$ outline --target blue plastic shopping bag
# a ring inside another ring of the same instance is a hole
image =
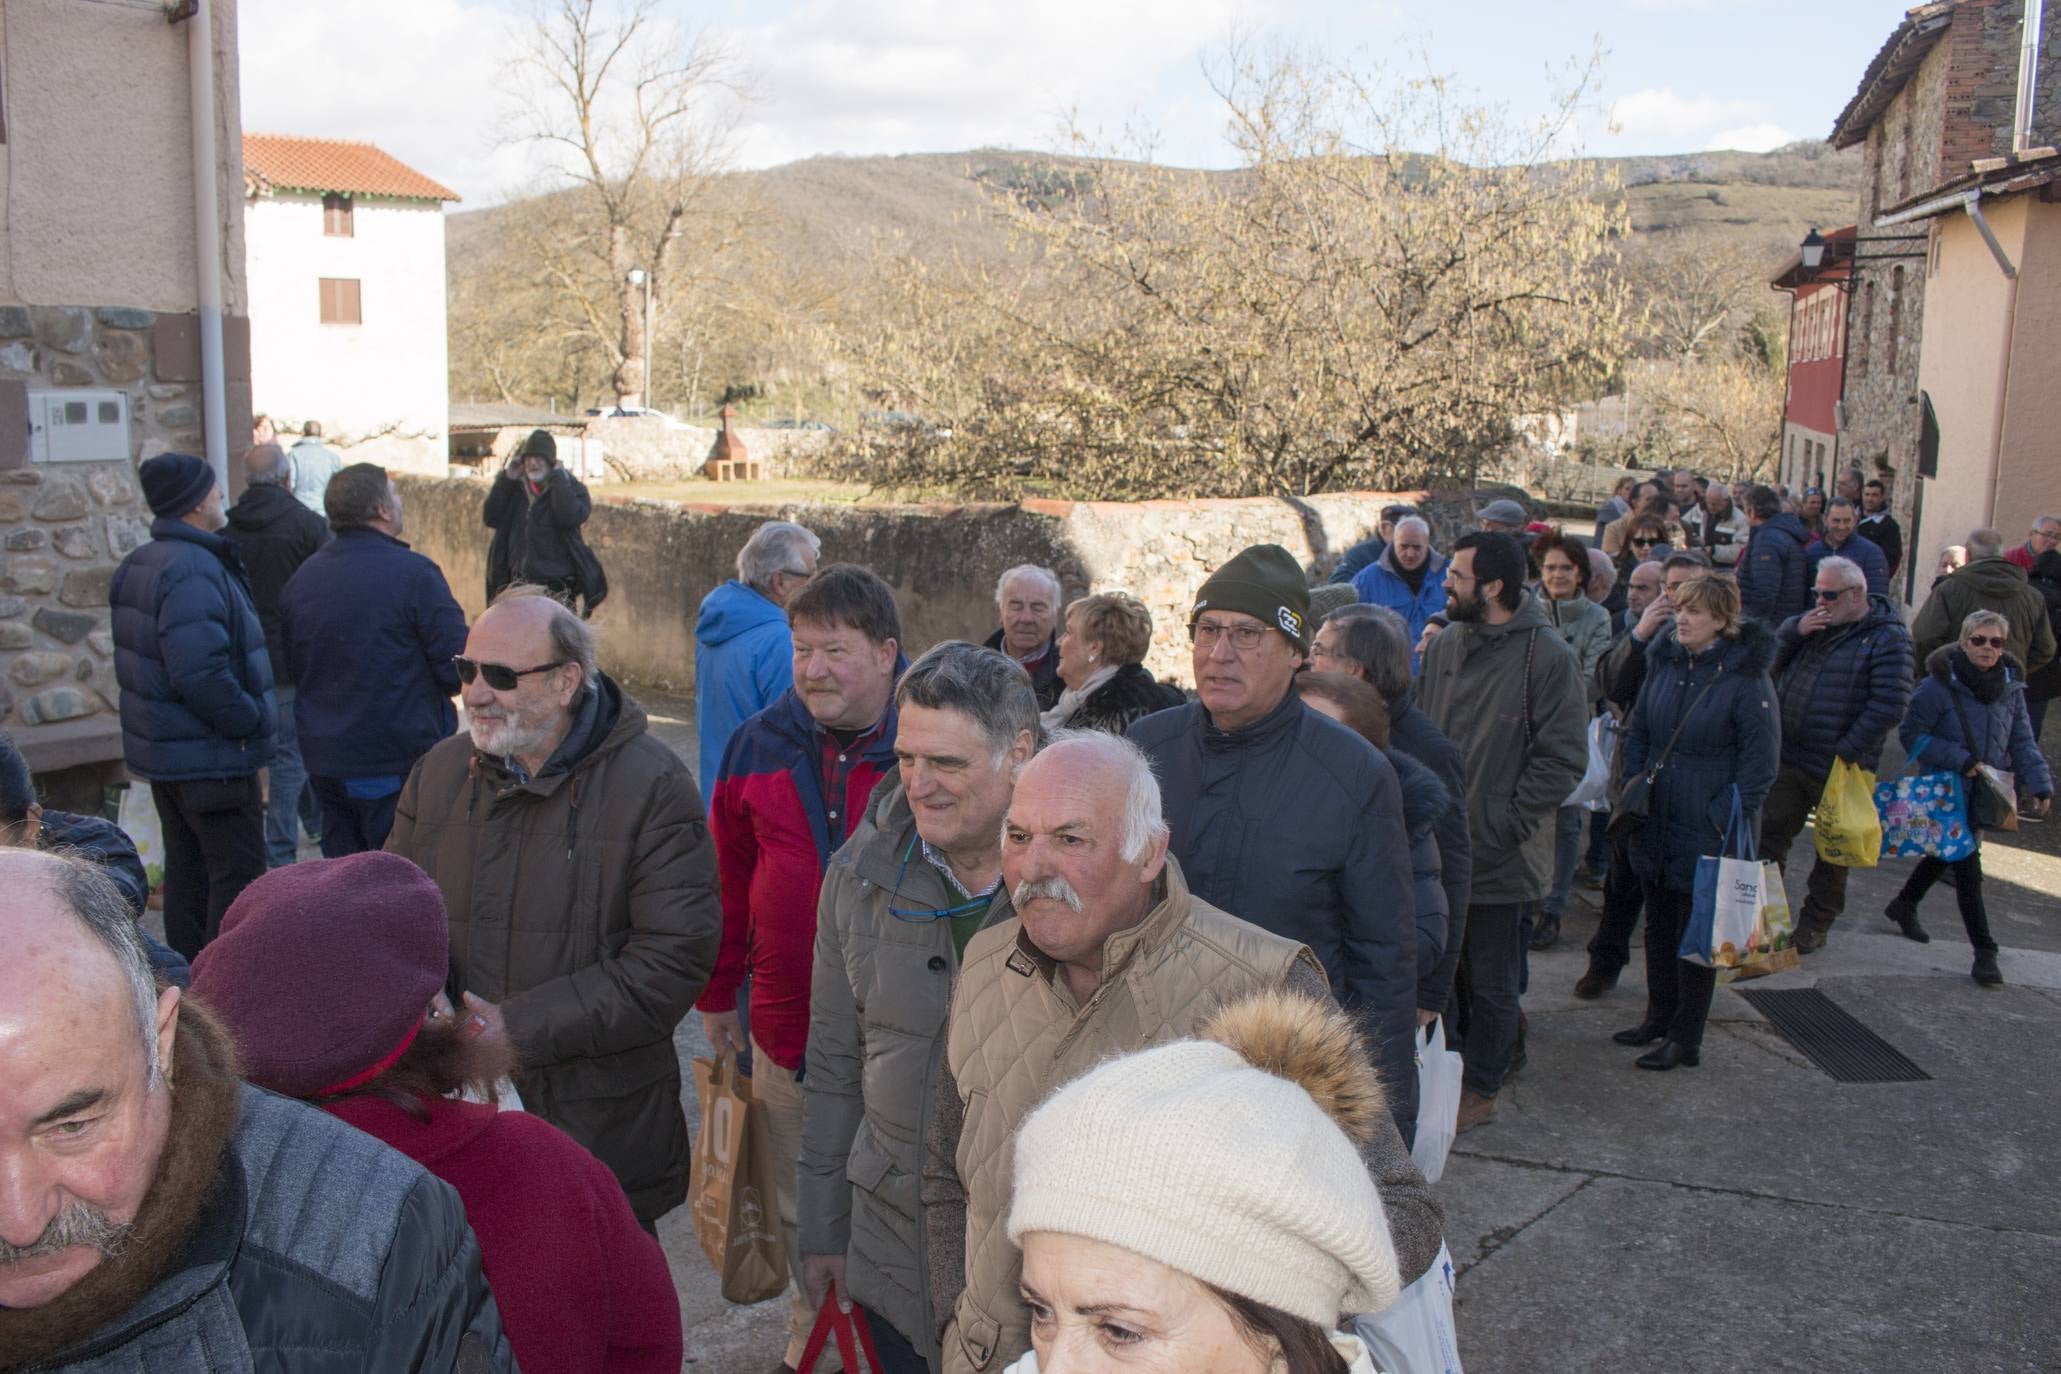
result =
[[[1882,826],[1882,859],[1932,856],[1950,862],[1965,858],[1977,847],[1977,835],[1969,820],[1965,787],[1961,776],[1951,771],[1917,772],[1918,760],[1931,736],[1922,736],[1914,742],[1904,774],[1878,782],[1874,795]]]

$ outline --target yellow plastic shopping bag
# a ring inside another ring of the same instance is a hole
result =
[[[1874,774],[1842,759],[1836,759],[1816,809],[1815,842],[1818,855],[1827,862],[1852,868],[1876,866],[1882,843],[1882,829],[1874,798],[1875,780]]]

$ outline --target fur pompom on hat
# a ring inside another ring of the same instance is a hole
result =
[[[1331,1328],[1342,1315],[1377,1312],[1393,1304],[1401,1286],[1390,1229],[1379,1194],[1356,1149],[1386,1108],[1378,1081],[1354,1026],[1337,1008],[1278,989],[1254,994],[1222,1007],[1196,1038],[1109,1060],[1059,1090],[1025,1120],[1014,1141],[1015,1192],[1006,1232],[1013,1243],[1038,1230],[1084,1237],[1134,1252],[1208,1284]]]

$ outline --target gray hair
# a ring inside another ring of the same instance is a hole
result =
[[[2039,530],[2051,524],[2061,524],[2061,515],[2053,514],[2046,514],[2039,517],[2034,521],[2032,529]]]
[[[1406,527],[1414,526],[1424,533],[1428,544],[1431,534],[1430,526],[1427,521],[1419,515],[1413,514],[1400,517],[1393,526],[1393,533],[1399,537]]]
[[[924,653],[904,672],[896,690],[897,705],[958,711],[974,722],[998,761],[1025,731],[1036,743],[1040,738],[1040,708],[1029,675],[1019,664],[1001,652],[954,639],[940,643]]]
[[[1045,748],[1067,743],[1084,743],[1113,753],[1125,776],[1122,834],[1120,856],[1125,863],[1139,863],[1153,844],[1171,833],[1163,817],[1162,793],[1150,760],[1141,748],[1127,738],[1100,730],[1061,729],[1050,732]]]
[[[165,1082],[160,1060],[157,1006],[160,992],[135,911],[128,899],[97,863],[61,850],[46,855],[58,865],[50,878],[50,889],[111,957],[124,979],[146,1060],[149,1088],[154,1091]]]
[[[1342,649],[1346,657],[1359,664],[1367,680],[1391,706],[1411,688],[1411,665],[1412,647],[1405,622],[1392,609],[1367,603],[1355,603],[1331,612],[1323,623],[1338,627],[1342,634]]]
[[[1822,558],[1818,565],[1821,573],[1828,570],[1832,571],[1845,586],[1865,588],[1867,580],[1864,572],[1857,563],[1844,557],[1834,555]]]
[[[1061,584],[1055,573],[1049,569],[1035,564],[1021,564],[1010,568],[1003,573],[996,584],[995,599],[998,608],[1005,602],[1008,585],[1019,577],[1029,577],[1038,581],[1048,589],[1056,611],[1062,592]]]
[[[278,443],[269,441],[251,448],[245,458],[246,486],[290,486],[292,478],[292,469],[287,453]]]
[[[763,592],[769,590],[774,576],[781,573],[804,577],[808,574],[801,565],[806,557],[820,554],[821,540],[814,532],[797,523],[785,521],[771,521],[758,526],[737,555],[736,566],[739,582]]]
[[[2004,546],[2004,536],[1997,529],[1985,527],[1971,530],[1965,541],[1969,559],[2000,556]]]
[[[2008,641],[2010,634],[2010,624],[2007,618],[1999,612],[1988,609],[1978,609],[1968,614],[1962,622],[1958,638],[1964,641],[1976,631],[1987,625],[1995,625],[2003,632]]]
[[[598,690],[598,669],[596,640],[590,625],[544,588],[535,584],[518,582],[505,587],[493,600],[489,609],[520,600],[539,599],[551,606],[549,629],[553,661],[578,665],[582,675],[582,694]]]
[[[1618,575],[1615,560],[1601,548],[1592,546],[1587,550],[1590,569],[1589,584],[1601,581],[1603,594],[1607,596],[1616,583]]]

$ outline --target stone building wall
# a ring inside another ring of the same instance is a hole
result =
[[[123,390],[129,397],[133,453],[129,460],[97,463],[29,463],[23,434],[0,435],[0,726],[12,734],[37,772],[119,758],[120,748],[108,604],[108,585],[119,560],[149,538],[149,517],[134,472],[134,462],[164,451],[201,451],[196,333],[191,316],[117,307],[0,307],[0,410],[12,410],[28,388],[96,387]]]
[[[983,638],[995,628],[994,587],[1003,570],[1025,561],[1050,566],[1060,575],[1067,600],[1092,590],[1127,590],[1143,599],[1154,615],[1155,635],[1147,665],[1159,678],[1187,684],[1191,677],[1184,627],[1195,591],[1214,568],[1251,543],[1280,542],[1312,569],[1325,569],[1372,527],[1382,505],[1419,494],[1350,493],[1293,502],[1275,499],[883,506],[768,506],[721,509],[647,500],[597,503],[585,533],[609,572],[611,595],[594,617],[605,667],[626,678],[692,690],[693,622],[702,597],[733,574],[735,554],[759,523],[769,519],[797,519],[823,538],[822,560],[859,562],[882,575],[895,589],[910,654],[946,638]],[[439,562],[470,618],[483,608],[487,532],[480,518],[487,485],[477,479],[402,479],[409,542]],[[1472,501],[1458,497],[1438,505],[1434,540],[1445,548]]]

